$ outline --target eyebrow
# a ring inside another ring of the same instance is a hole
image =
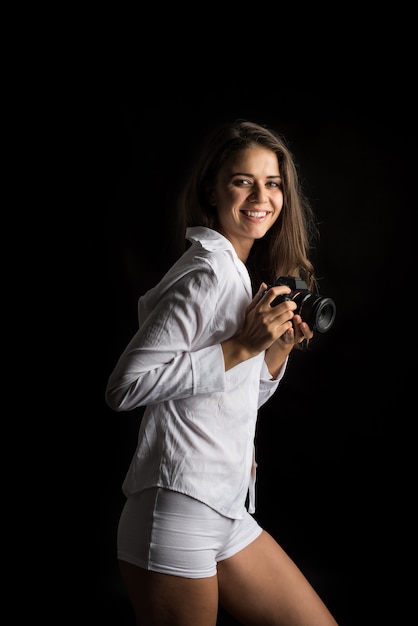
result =
[[[241,176],[254,177],[254,174],[243,172],[235,172],[231,174],[230,178],[234,177],[235,176]],[[271,175],[267,176],[268,179],[279,178],[281,179],[281,175],[279,174],[277,175]]]

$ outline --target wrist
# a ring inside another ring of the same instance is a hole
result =
[[[251,352],[244,344],[243,345],[237,336],[229,339],[221,343],[221,346],[223,351],[225,366],[225,371],[226,371],[237,365],[242,362],[251,358],[257,354]]]

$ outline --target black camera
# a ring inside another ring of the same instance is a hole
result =
[[[286,300],[293,300],[297,305],[295,313],[299,314],[312,330],[324,333],[330,329],[334,322],[336,314],[336,306],[334,301],[328,297],[322,297],[311,292],[307,288],[307,284],[301,279],[297,277],[287,276],[281,276],[276,279],[275,283],[264,291],[262,296],[273,286],[286,285],[292,290],[289,294],[285,294],[278,296],[272,301],[271,306],[273,307]]]

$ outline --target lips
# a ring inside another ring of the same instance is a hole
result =
[[[242,210],[241,212],[248,217],[257,218],[263,218],[267,216],[269,212],[265,211],[252,211]]]

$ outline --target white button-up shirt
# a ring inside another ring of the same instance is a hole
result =
[[[264,360],[264,352],[235,366],[226,373],[221,342],[232,337],[242,327],[246,309],[252,298],[250,278],[245,265],[238,257],[231,243],[216,231],[202,227],[193,227],[186,232],[191,245],[156,286],[139,299],[138,310],[139,328],[119,359],[108,381],[105,398],[114,411],[126,411],[146,405],[140,426],[137,446],[122,487],[126,497],[147,488],[158,486],[175,490],[200,500],[227,517],[241,519],[246,498],[249,493],[249,511],[254,513],[255,463],[254,441],[258,410],[271,396],[277,388],[285,370],[284,366],[279,377],[273,381]]]

